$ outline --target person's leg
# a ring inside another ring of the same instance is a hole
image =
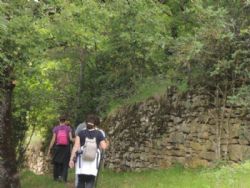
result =
[[[84,175],[78,175],[78,177],[77,188],[85,188],[85,179]]]
[[[53,167],[53,179],[56,180],[57,178],[57,173],[55,172],[57,172],[56,168],[56,164],[54,162]]]
[[[68,170],[68,164],[64,163],[62,166],[62,177],[65,182],[67,182]]]
[[[54,180],[58,180],[59,174],[60,170],[59,172],[60,168],[59,170],[59,164],[55,162],[54,161],[53,175]]]
[[[67,182],[68,172],[69,163],[70,159],[71,152],[70,151],[70,143],[69,145],[65,147],[65,153],[64,153],[65,155],[62,168],[62,175],[63,181]]]
[[[61,181],[63,180],[63,163],[58,163],[58,180]]]
[[[85,188],[93,188],[94,187],[95,177],[96,176],[90,175],[85,175],[86,180],[86,184]]]

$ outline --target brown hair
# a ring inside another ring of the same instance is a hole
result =
[[[62,116],[59,117],[59,120],[61,123],[66,121],[67,118],[66,117],[62,115]]]
[[[100,126],[100,119],[96,114],[95,117],[95,126]]]
[[[86,123],[87,129],[90,129],[94,128],[96,124],[94,123],[96,123],[95,120],[95,118],[96,120],[95,115],[91,114],[89,114],[86,119]]]

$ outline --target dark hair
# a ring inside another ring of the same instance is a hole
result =
[[[88,116],[87,114],[86,123],[87,129],[91,129],[95,127],[95,123],[96,119],[94,114],[89,114]]]
[[[65,122],[67,118],[66,117],[62,115],[62,116],[59,117],[59,121],[61,122]]]
[[[95,126],[100,126],[100,119],[96,114],[95,117]]]

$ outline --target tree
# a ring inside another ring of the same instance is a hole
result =
[[[66,61],[74,66],[78,73],[76,74],[79,78],[74,80],[74,84],[77,88],[78,91],[73,94],[75,97],[71,97],[71,105],[75,110],[75,114],[71,114],[78,123],[83,120],[83,114],[93,111],[95,107],[89,103],[91,97],[92,99],[88,83],[91,82],[90,78],[86,78],[87,71],[86,68],[94,64],[90,61],[96,51],[100,49],[101,44],[104,39],[103,35],[108,13],[99,1],[85,1],[84,3],[81,1],[63,1],[65,2],[51,4],[52,9],[58,9],[61,10],[50,16],[48,28],[47,30],[49,35],[53,35],[53,38],[50,42],[51,46],[48,50],[49,57],[52,59],[56,59],[62,61]]]
[[[11,107],[13,90],[15,86],[15,67],[20,66],[26,66],[35,55],[35,54],[40,53],[41,48],[38,48],[38,44],[41,42],[36,35],[35,29],[33,24],[35,19],[33,13],[35,2],[29,2],[13,0],[14,1],[0,1],[0,15],[1,19],[0,26],[1,37],[0,44],[0,62],[1,60],[0,69],[0,107],[1,111],[0,116],[0,166],[0,185],[7,188],[10,187],[20,187],[19,177],[17,171],[15,147],[14,137],[14,130],[12,122],[12,111]]]

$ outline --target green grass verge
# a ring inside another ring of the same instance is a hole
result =
[[[159,96],[163,95],[171,84],[170,80],[160,77],[148,77],[150,78],[145,78],[137,83],[136,84],[136,92],[128,98],[124,99],[119,99],[111,101],[109,105],[109,113],[115,112],[118,109],[122,106],[132,104],[143,101],[152,96]]]
[[[25,170],[21,173],[21,187],[24,188],[67,188],[72,187],[74,180],[74,174],[73,170],[70,170],[69,172],[68,183],[58,182],[54,181],[52,175],[53,174],[41,175],[37,175],[32,172]]]
[[[186,169],[182,167],[178,166],[169,169],[161,170],[150,170],[142,172],[123,172],[117,173],[107,170],[102,171],[99,178],[98,188],[250,188],[250,162],[246,162],[240,165],[223,166],[219,168],[211,169]],[[56,188],[73,187],[74,183],[74,173],[71,169],[69,176],[69,184],[58,183],[53,181],[51,176],[47,175],[36,175],[30,172],[26,171],[23,172],[21,177],[22,187],[27,188],[35,187],[38,188]]]

